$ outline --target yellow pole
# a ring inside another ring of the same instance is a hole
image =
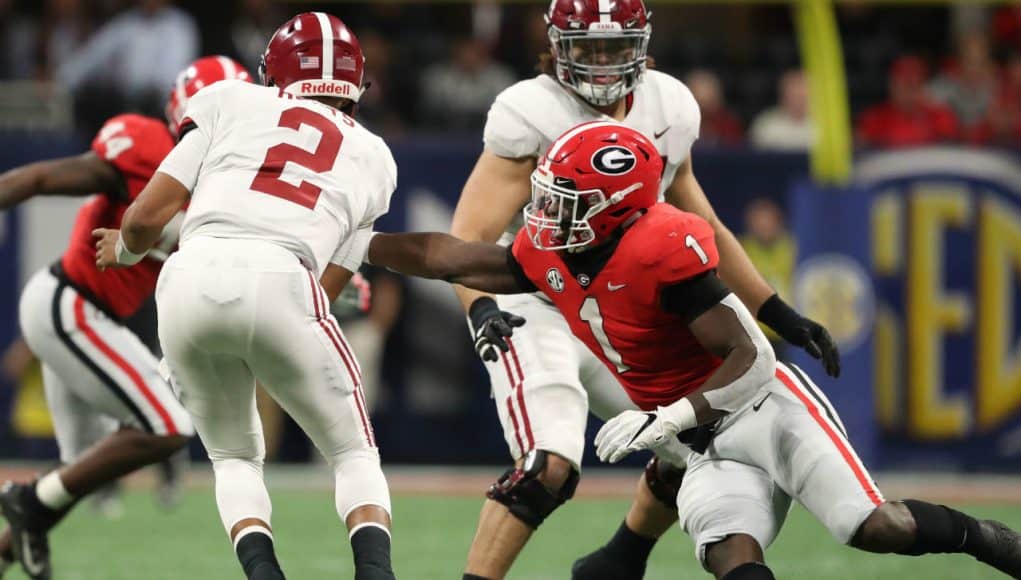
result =
[[[802,57],[809,83],[811,98],[811,115],[817,130],[817,140],[811,152],[811,162],[813,177],[820,183],[834,185],[844,183],[850,178],[852,159],[852,142],[845,72],[838,28],[831,0],[794,0],[795,21]]]

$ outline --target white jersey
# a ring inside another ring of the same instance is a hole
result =
[[[541,156],[560,135],[578,124],[596,120],[612,120],[582,100],[569,88],[562,85],[551,76],[543,74],[517,83],[502,92],[491,107],[484,132],[485,148],[498,156],[515,159]],[[701,118],[699,108],[690,91],[682,82],[669,75],[650,69],[632,93],[630,108],[622,123],[643,133],[654,142],[663,158],[665,167],[660,196],[672,183],[679,167],[688,159],[691,147],[698,136]],[[520,216],[510,224],[500,243],[508,243],[522,226]]]
[[[305,266],[320,275],[330,262],[354,271],[361,265],[374,221],[386,212],[396,184],[396,164],[384,141],[338,110],[313,100],[295,98],[276,89],[239,81],[223,81],[202,90],[189,100],[182,127],[183,138],[158,169],[176,179],[193,193],[181,233],[181,247],[186,247],[190,239],[201,236],[270,241],[293,252]]]

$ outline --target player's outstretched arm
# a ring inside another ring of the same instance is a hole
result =
[[[386,268],[405,275],[441,280],[491,293],[516,293],[525,291],[509,267],[506,248],[490,243],[464,241],[444,233],[429,232],[425,233],[375,234],[370,242],[367,257],[369,263]]]
[[[190,195],[189,190],[174,178],[158,170],[143,190],[125,212],[120,230],[114,230],[101,228],[93,231],[93,235],[97,238],[97,266],[101,269],[109,267],[134,265],[143,259],[147,253],[160,238],[165,226],[184,206]]]
[[[719,219],[694,175],[690,158],[679,170],[666,195],[666,201],[678,208],[699,215],[708,221],[713,228],[720,258],[718,269],[720,277],[738,296],[741,300],[758,319],[771,328],[786,341],[804,349],[813,357],[821,360],[827,374],[834,377],[839,376],[840,369],[838,349],[826,329],[817,323],[800,315],[782,300],[757,270],[739,242],[726,225]]]
[[[464,187],[453,217],[450,233],[463,240],[477,242],[495,242],[530,198],[530,175],[535,166],[535,158],[512,159],[501,157],[487,150],[482,153]],[[486,296],[485,292],[462,285],[455,285],[455,290],[466,312],[480,298]]]
[[[24,166],[12,169],[0,175],[0,210],[6,210],[35,196],[42,195],[54,195],[83,196],[101,192],[116,193],[124,186],[117,170],[110,164],[101,159],[96,153],[91,151],[80,155],[32,163]]]
[[[669,406],[658,408],[656,412],[625,411],[607,422],[596,436],[597,455],[604,461],[614,463],[632,452],[659,446],[682,431],[711,422],[746,405],[774,375],[776,360],[772,348],[743,303],[732,293],[727,293],[721,300],[693,317],[688,327],[702,346],[722,359],[722,363],[699,389]],[[676,297],[675,303],[696,304],[706,295],[704,291]],[[711,283],[716,276],[710,272],[702,281]]]

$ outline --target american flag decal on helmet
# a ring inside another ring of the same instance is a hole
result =
[[[299,66],[300,70],[315,69],[319,68],[320,64],[320,60],[318,56],[300,56],[299,61]]]
[[[336,69],[351,71],[356,70],[356,62],[354,58],[348,55],[344,55],[336,59],[335,66]]]

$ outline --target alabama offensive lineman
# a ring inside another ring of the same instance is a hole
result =
[[[8,484],[0,496],[0,505],[10,526],[13,552],[5,545],[0,550],[4,563],[16,557],[31,578],[50,578],[47,533],[81,497],[133,470],[162,460],[186,444],[193,432],[191,422],[157,369],[157,361],[140,340],[122,324],[152,295],[164,258],[176,246],[179,218],[168,227],[156,251],[139,264],[124,270],[101,272],[95,266],[92,229],[118,226],[125,211],[172,148],[185,104],[200,88],[225,79],[251,79],[243,67],[227,57],[213,56],[199,59],[179,74],[169,97],[166,122],[133,114],[118,115],[105,123],[86,154],[30,164],[0,175],[0,209],[6,209],[36,196],[97,194],[79,209],[66,252],[52,266],[36,273],[25,287],[20,304],[20,323],[24,338],[42,364],[46,394],[64,467],[49,473],[31,485]]]
[[[714,231],[704,219],[656,201],[663,164],[652,142],[641,133],[614,122],[590,122],[571,130],[555,141],[532,175],[532,202],[524,209],[525,223],[509,250],[493,244],[465,243],[441,234],[377,235],[368,246],[370,262],[409,274],[443,279],[496,292],[543,292],[563,315],[573,334],[615,375],[639,410],[626,410],[607,422],[596,436],[597,453],[602,461],[615,462],[634,451],[657,448],[670,440],[683,440],[693,451],[676,501],[684,529],[694,540],[699,561],[719,580],[775,580],[762,555],[781,529],[793,498],[811,512],[839,542],[867,551],[918,556],[931,553],[965,553],[1015,578],[1021,577],[1021,536],[1000,522],[977,519],[948,507],[917,500],[886,501],[853,450],[838,414],[822,392],[797,367],[777,362],[769,343],[745,306],[715,273],[720,261]],[[498,489],[526,516],[532,515],[529,499],[543,496],[543,490],[527,479],[527,470],[541,470],[544,457],[532,453],[526,461],[524,482],[505,481]]]
[[[126,213],[121,230],[97,230],[97,263],[102,267],[137,263],[153,246],[166,222],[187,202],[189,207],[181,232],[181,248],[165,264],[156,292],[160,337],[174,385],[214,465],[217,508],[247,578],[254,580],[284,579],[273,549],[270,499],[263,480],[264,439],[255,401],[256,378],[312,439],[335,473],[335,509],[349,531],[357,580],[393,579],[390,560],[390,499],[362,392],[359,366],[328,307],[360,265],[374,220],[386,212],[396,183],[396,165],[386,144],[350,117],[362,92],[364,59],[356,36],[339,18],[320,12],[301,13],[283,24],[269,41],[259,73],[265,86],[228,81],[200,92],[188,103],[180,141]]]
[[[699,132],[700,112],[687,86],[672,77],[646,68],[646,52],[651,32],[648,14],[642,0],[552,0],[547,15],[551,54],[540,62],[546,73],[512,86],[499,95],[490,110],[484,134],[485,148],[465,186],[453,218],[451,233],[465,240],[508,243],[521,224],[516,217],[529,198],[529,178],[538,158],[557,136],[578,123],[599,119],[615,119],[652,137],[665,163],[660,195],[670,204],[702,216],[712,225],[722,253],[720,274],[752,312],[786,340],[823,359],[827,372],[838,373],[838,352],[824,329],[790,309],[755,269],[732,234],[718,218],[694,176],[689,152]],[[578,480],[588,410],[604,420],[631,406],[614,378],[583,345],[572,337],[567,324],[549,301],[539,296],[506,296],[495,299],[466,288],[456,289],[476,331],[503,309],[520,314],[530,321],[512,339],[508,356],[501,357],[483,342],[478,350],[486,364],[505,438],[517,468],[531,451],[544,457],[545,469],[531,474],[551,493],[549,499],[538,500],[533,520],[523,520],[496,485],[490,489],[468,557],[465,578],[503,578],[535,528],[558,506],[571,497]],[[642,577],[650,548],[677,517],[672,498],[682,472],[654,459],[639,482],[635,503],[609,544],[577,562],[572,576],[579,580]]]

